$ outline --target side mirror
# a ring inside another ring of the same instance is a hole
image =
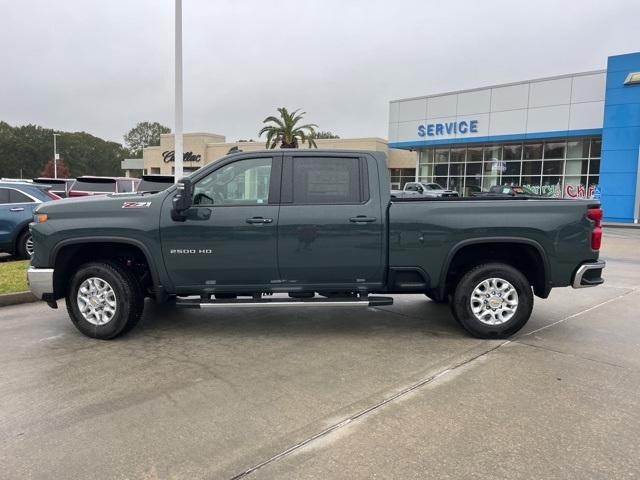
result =
[[[184,212],[192,206],[193,200],[193,185],[191,181],[187,176],[177,183],[177,192],[172,201],[172,207],[171,216],[174,221],[183,221],[186,219]]]

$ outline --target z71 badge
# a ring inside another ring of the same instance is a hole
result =
[[[137,208],[148,208],[150,207],[152,202],[123,202],[122,208],[124,209]]]

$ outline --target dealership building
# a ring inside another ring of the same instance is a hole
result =
[[[264,142],[249,141],[227,142],[225,136],[213,133],[184,133],[183,138],[183,167],[185,174],[191,173],[204,165],[217,161],[232,150],[239,149],[246,152],[261,150],[266,148]],[[318,148],[345,150],[360,150],[381,151],[386,154],[389,168],[392,175],[396,172],[410,172],[411,177],[406,177],[411,180],[415,177],[415,166],[417,162],[417,153],[404,149],[389,149],[386,140],[375,137],[357,138],[315,139]],[[124,159],[121,166],[126,175],[143,173],[173,175],[174,171],[174,134],[161,134],[160,145],[144,147],[142,159]]]
[[[400,187],[414,175],[418,180],[438,183],[466,195],[498,185],[524,185],[536,192],[558,197],[602,199],[606,220],[638,224],[640,200],[640,53],[610,56],[605,70],[571,74],[507,84],[391,101],[389,115],[389,147],[417,152],[415,169],[404,168],[404,175],[392,175],[393,186]]]

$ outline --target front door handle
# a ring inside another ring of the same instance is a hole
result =
[[[349,218],[349,221],[353,223],[372,223],[376,221],[376,217],[368,217],[364,215],[360,215],[358,216]]]
[[[24,211],[24,208],[22,207],[15,207],[10,209],[11,212],[20,212]]]
[[[269,224],[273,222],[273,219],[269,218],[257,217],[246,218],[246,223],[253,224]]]

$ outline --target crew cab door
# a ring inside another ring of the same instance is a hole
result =
[[[174,221],[171,217],[171,196],[164,202],[160,229],[164,259],[168,274],[178,290],[198,287],[213,292],[235,291],[244,290],[271,284],[278,279],[277,258],[277,243],[278,203],[281,169],[281,153],[259,154],[221,161],[219,167],[208,173],[194,176],[193,206],[185,212],[186,221]]]
[[[304,290],[309,286],[317,288],[371,287],[382,285],[384,268],[384,230],[386,209],[381,204],[377,165],[372,157],[353,154],[321,154],[309,152],[284,157],[283,165],[281,203],[278,230],[278,254],[281,283],[286,286],[297,286]]]

